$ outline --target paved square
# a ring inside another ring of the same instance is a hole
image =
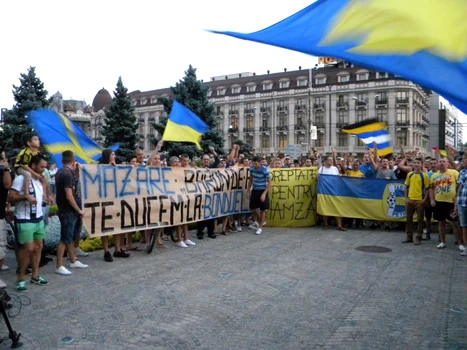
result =
[[[168,242],[169,250],[156,249],[152,255],[137,251],[128,259],[117,259],[112,263],[103,262],[101,250],[81,260],[91,266],[86,270],[74,270],[72,276],[54,275],[54,261],[41,272],[51,283],[47,286],[28,285],[29,289],[25,294],[32,300],[12,321],[14,329],[21,332],[25,349],[336,349],[467,349],[467,258],[461,257],[453,242],[453,235],[448,236],[448,249],[436,250],[437,238],[419,246],[400,244],[405,235],[401,232],[351,231],[347,232],[323,231],[319,227],[303,229],[265,228],[263,236],[257,236],[250,230],[196,242],[198,246],[182,249]],[[5,262],[13,268],[0,274],[8,285],[8,293],[15,294],[14,258],[12,251]],[[356,246],[387,246],[392,252],[379,254],[356,251]],[[61,341],[67,336],[75,340],[67,345]],[[6,336],[6,328],[3,324],[0,334]],[[5,341],[0,348],[8,348],[10,343]]]

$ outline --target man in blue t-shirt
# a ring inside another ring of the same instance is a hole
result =
[[[252,165],[250,168],[250,178],[248,184],[247,196],[250,198],[250,208],[257,217],[258,219],[258,227],[256,233],[258,235],[262,234],[262,230],[265,220],[266,212],[269,208],[269,202],[268,193],[271,187],[271,175],[268,168],[261,164],[261,157],[255,156],[252,161]]]

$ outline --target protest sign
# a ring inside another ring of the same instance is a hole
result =
[[[297,159],[302,155],[303,149],[302,145],[300,144],[288,144],[286,148],[285,155],[289,155],[290,156],[294,159],[296,160]]]
[[[317,198],[316,189],[317,167],[304,168],[271,169],[272,186],[269,197],[271,201],[270,205],[270,209],[267,215],[268,226],[285,227],[308,227],[316,224],[316,202]]]
[[[230,215],[250,212],[246,195],[249,173],[249,168],[227,169],[209,169],[154,167],[134,167],[130,165],[113,166],[109,165],[82,165],[80,172],[82,200],[85,214],[83,222],[90,236],[95,237],[155,228],[160,227],[180,225]]]

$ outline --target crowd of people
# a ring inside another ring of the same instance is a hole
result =
[[[439,151],[432,157],[424,157],[417,151],[405,153],[402,147],[398,156],[379,157],[377,153],[370,150],[362,159],[345,154],[338,158],[334,148],[331,156],[323,156],[314,148],[310,157],[294,160],[288,155],[274,157],[270,160],[254,155],[250,159],[240,153],[239,145],[235,145],[225,158],[220,157],[211,146],[197,167],[210,168],[248,167],[250,176],[246,193],[250,203],[251,215],[240,214],[198,222],[196,232],[198,240],[204,239],[206,228],[208,238],[215,239],[219,226],[221,235],[250,228],[259,236],[263,233],[269,202],[268,194],[272,186],[270,169],[317,166],[317,176],[326,175],[374,178],[388,180],[403,179],[406,185],[406,236],[403,242],[418,245],[424,240],[430,240],[432,218],[437,221],[439,236],[438,249],[446,248],[446,221],[450,221],[461,255],[466,255],[467,229],[467,154],[463,155],[461,162],[455,161],[456,150],[449,146],[445,156]],[[2,180],[0,190],[0,270],[8,270],[7,266],[3,264],[6,253],[6,232],[5,213],[7,204],[13,206],[16,240],[15,251],[18,268],[16,290],[27,291],[26,276],[30,274],[30,283],[47,286],[48,280],[39,273],[40,267],[52,259],[44,255],[43,243],[45,238],[49,206],[56,203],[61,229],[56,261],[56,273],[60,275],[71,275],[72,269],[89,267],[77,259],[89,255],[79,248],[84,212],[81,206],[79,175],[79,165],[76,161],[73,152],[69,150],[62,153],[62,163],[59,171],[55,165],[49,165],[45,156],[40,153],[40,141],[37,134],[30,132],[23,134],[24,148],[18,155],[12,168],[3,151],[0,163]],[[101,237],[105,262],[112,262],[114,258],[129,258],[132,251],[148,249],[151,231],[147,230],[142,233],[141,242],[147,246],[143,248],[133,243],[133,233],[113,235],[114,253],[110,252],[109,236]],[[164,141],[160,141],[146,162],[140,149],[127,163],[137,167],[195,167],[193,162],[187,154],[167,158],[160,152]],[[177,241],[176,246],[183,248],[197,246],[191,239],[187,223],[168,229],[176,231]],[[359,230],[365,226],[362,218],[344,218],[336,217],[337,229],[343,231],[354,227]],[[102,153],[100,164],[117,165],[115,151],[106,148]],[[156,248],[166,248],[163,241],[167,239],[167,229],[156,238]],[[392,230],[389,223],[374,222],[368,227],[377,228],[384,224],[386,231]],[[322,215],[323,229],[328,230],[330,221],[326,215]],[[64,254],[69,258],[69,268],[64,267]],[[414,230],[413,214],[417,214],[417,226]],[[0,279],[0,289],[7,285]]]

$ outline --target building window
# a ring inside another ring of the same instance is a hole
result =
[[[388,78],[388,73],[386,72],[377,72],[376,75],[376,79],[383,79]]]
[[[324,111],[319,111],[315,113],[315,123],[320,126],[323,126],[324,128]]]
[[[367,94],[358,94],[357,97],[358,101],[363,101],[367,102],[368,97]]]
[[[355,121],[359,122],[364,120],[367,114],[367,111],[364,109],[358,109],[357,112],[357,117],[356,115],[357,120]]]
[[[342,125],[342,124],[346,123],[347,115],[346,111],[341,110],[339,111],[338,112],[338,124]]]
[[[239,94],[241,90],[241,87],[237,86],[236,87],[232,87],[232,94]]]
[[[248,117],[247,119],[246,117],[246,127],[249,129],[253,129],[254,127],[254,119],[252,117]]]
[[[320,84],[326,84],[326,75],[324,74],[319,74],[315,76],[315,84],[319,85]]]
[[[264,129],[268,129],[269,125],[268,127],[268,121],[267,119],[263,119],[262,122],[262,128]]]
[[[279,118],[279,127],[282,127],[287,126],[287,118]]]
[[[340,132],[338,136],[338,146],[340,147],[344,147],[348,146],[348,139],[349,135],[346,133],[342,133]]]
[[[302,116],[297,116],[297,120],[296,125],[299,126],[304,126],[304,122]]]
[[[247,87],[247,91],[248,93],[255,92],[256,88],[256,85],[248,85]]]
[[[272,90],[273,84],[271,83],[263,83],[263,90]]]
[[[306,79],[300,79],[297,81],[297,85],[300,87],[307,87],[308,85],[308,80]]]
[[[212,90],[208,90],[207,95],[209,97],[213,96],[212,95]],[[153,103],[156,103],[154,102],[150,101]]]
[[[290,82],[288,81],[280,81],[279,84],[279,88],[282,89],[289,88],[289,86]]]
[[[325,145],[325,133],[323,132],[318,132],[317,146],[320,147],[324,147]]]
[[[230,125],[231,123],[231,128],[233,129],[237,129],[238,127],[238,119],[234,118],[233,120],[232,118]]]
[[[408,121],[407,118],[407,109],[405,108],[397,108],[396,112],[397,118],[397,122],[400,123],[406,123]]]
[[[377,109],[377,118],[379,121],[388,122],[388,118],[387,109],[383,109],[379,108],[381,109]]]
[[[397,131],[397,144],[399,145],[406,146],[407,144],[407,131],[406,129],[402,129]]]
[[[325,102],[325,98],[323,97],[315,97],[315,103],[320,106],[322,106]]]
[[[218,90],[217,91],[217,95],[220,96],[224,96],[226,92],[226,89],[220,89]]]
[[[338,78],[338,82],[340,83],[344,83],[349,82],[350,78],[350,75],[339,75]]]
[[[363,81],[368,80],[369,76],[369,75],[368,71],[358,71],[356,75],[357,81]]]
[[[263,149],[271,147],[270,146],[270,140],[269,136],[265,135],[264,134],[261,138],[261,145]]]
[[[282,148],[286,148],[288,143],[288,136],[286,135],[281,135],[283,134],[279,135],[279,147]]]

